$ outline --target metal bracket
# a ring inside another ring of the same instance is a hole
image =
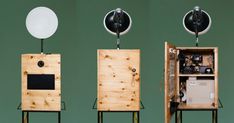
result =
[[[96,105],[97,101],[97,98],[95,98],[95,100],[93,104],[92,109],[97,109]]]
[[[223,108],[223,105],[220,98],[218,98],[219,104],[218,108]]]
[[[140,99],[141,108],[140,106],[140,109],[145,109],[145,107]]]

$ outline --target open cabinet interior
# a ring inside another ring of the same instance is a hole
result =
[[[166,41],[165,46],[165,104],[165,123],[170,123],[171,115],[178,109],[218,109],[218,51],[217,47],[177,47],[170,44],[169,45]]]

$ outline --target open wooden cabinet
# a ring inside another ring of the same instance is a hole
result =
[[[164,72],[165,90],[165,123],[170,123],[171,118],[177,109],[194,110],[198,109],[202,110],[209,109],[207,110],[214,109],[218,109],[218,47],[177,47],[165,41],[165,68]]]

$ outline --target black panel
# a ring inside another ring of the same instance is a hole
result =
[[[55,88],[55,75],[53,74],[28,74],[27,77],[27,89],[32,90],[54,90]]]

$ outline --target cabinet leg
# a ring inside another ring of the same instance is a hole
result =
[[[179,114],[178,111],[175,111],[175,123],[182,123],[182,111],[179,111]]]
[[[26,116],[27,114],[27,122],[25,123],[29,123],[29,112],[27,112]]]
[[[216,110],[212,110],[212,123],[218,123],[218,111]]]
[[[133,118],[132,116],[133,120],[132,122],[135,123],[140,123],[139,111],[135,112],[133,112]]]
[[[182,123],[182,111],[180,111],[180,123]]]
[[[102,111],[98,111],[98,123],[103,123],[103,112]]]
[[[61,112],[59,110],[58,115],[58,123],[61,123]]]
[[[22,123],[29,123],[29,112],[22,111]]]
[[[24,111],[22,111],[22,118],[21,116],[22,123],[24,123]]]
[[[215,123],[218,123],[218,110],[215,110]]]
[[[212,123],[214,123],[214,110],[212,110]]]

